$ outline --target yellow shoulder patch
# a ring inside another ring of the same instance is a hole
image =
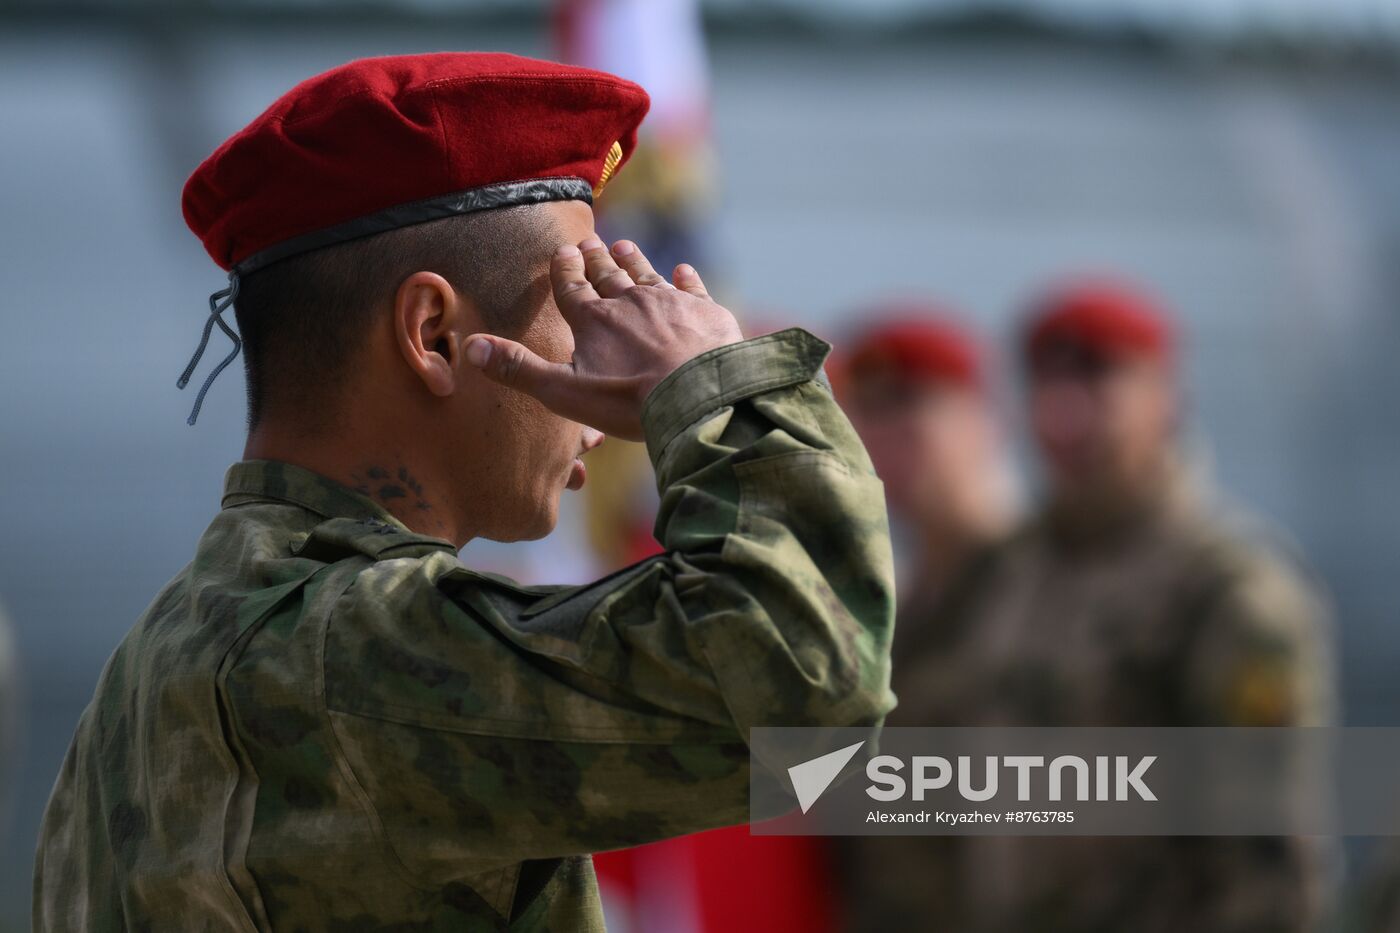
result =
[[[1261,659],[1238,667],[1228,689],[1228,720],[1231,725],[1252,726],[1287,726],[1296,714],[1295,708],[1293,675],[1284,664]]]

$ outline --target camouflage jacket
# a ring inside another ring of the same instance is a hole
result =
[[[892,683],[901,703],[887,721],[890,726],[1292,726],[1329,724],[1334,715],[1329,612],[1308,574],[1248,518],[1214,503],[1198,483],[1178,474],[1141,511],[1115,516],[1060,516],[1048,510],[973,566],[940,603],[901,609]],[[1329,849],[1306,840],[1270,838],[908,837],[857,839],[850,847],[851,929],[1083,933],[1206,931],[1210,933],[1285,933],[1316,928],[1331,870]]]
[[[748,729],[754,725],[874,724],[892,707],[887,656],[893,616],[892,568],[882,490],[863,449],[819,376],[825,343],[792,329],[709,352],[686,364],[652,391],[642,416],[663,502],[656,531],[667,552],[582,587],[527,587],[465,567],[447,541],[412,533],[367,497],[289,463],[247,460],[229,468],[221,512],[202,537],[194,560],[161,593],[110,659],[73,742],[44,818],[35,876],[35,930],[597,930],[603,924],[590,853],[746,820],[749,791]]]

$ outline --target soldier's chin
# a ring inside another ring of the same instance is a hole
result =
[[[542,539],[552,533],[558,522],[559,500],[563,490],[556,490],[532,508],[521,507],[513,513],[513,520],[509,527],[494,530],[481,536],[490,540],[507,543]]]

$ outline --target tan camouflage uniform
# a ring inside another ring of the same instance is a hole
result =
[[[165,588],[110,660],[80,725],[45,816],[35,878],[35,930],[599,930],[603,922],[589,853],[746,820],[751,725],[876,724],[892,705],[887,654],[892,622],[892,569],[882,491],[863,449],[818,375],[826,344],[795,330],[707,352],[668,378],[650,396],[643,418],[662,501],[657,533],[667,552],[584,587],[526,587],[466,568],[448,542],[413,533],[367,497],[294,465],[247,460],[229,468],[222,506],[189,565]]]
[[[1238,520],[1223,517],[1193,483],[1178,475],[1151,502],[1114,514],[1068,515],[1051,508],[1024,529],[923,616],[901,610],[893,683],[900,702],[888,725],[1245,726],[1324,724],[1332,719],[1332,666],[1326,609],[1302,574]],[[1330,872],[1329,852],[1308,842],[1270,838],[1034,838],[905,837],[862,840],[852,869],[851,929],[1107,933],[1172,931],[1294,931],[1314,928]]]

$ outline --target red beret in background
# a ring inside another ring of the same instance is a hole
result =
[[[504,54],[451,52],[365,59],[349,63],[298,84],[203,161],[185,185],[183,201],[185,220],[220,267],[245,273],[296,253],[433,219],[488,208],[556,200],[590,200],[631,155],[650,100],[641,86],[601,72]]]
[[[1027,362],[1033,364],[1062,353],[1088,354],[1102,360],[1117,360],[1134,357],[1168,359],[1173,355],[1175,338],[1171,317],[1154,299],[1144,292],[1121,283],[1099,279],[1074,282],[1053,290],[1034,305],[1025,329],[1024,351]]]
[[[875,373],[894,373],[913,380],[974,389],[982,388],[984,379],[981,357],[976,339],[967,331],[953,322],[937,307],[903,305],[878,309],[871,314],[878,322],[857,333],[840,355],[835,366],[839,379],[847,383]]]

